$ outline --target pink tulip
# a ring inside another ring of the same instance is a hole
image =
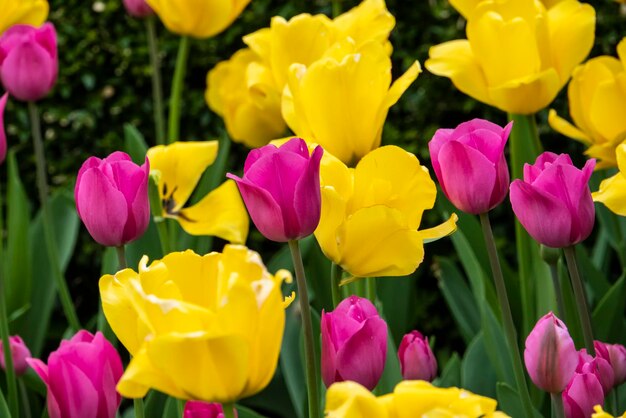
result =
[[[598,341],[594,341],[594,345],[597,358],[602,358],[610,364],[613,370],[614,378],[613,386],[615,387],[620,385],[626,381],[626,348],[620,344],[608,344]]]
[[[269,145],[250,151],[246,159],[242,179],[230,173],[226,176],[235,180],[252,219],[258,230],[268,239],[279,242],[285,242],[302,238],[312,234],[319,222],[321,210],[321,198],[319,170],[323,150],[319,145],[310,156],[305,140],[293,138],[278,148],[273,145]]]
[[[334,383],[347,380],[354,381],[371,390],[376,386],[383,372],[387,350],[387,324],[380,317],[375,307],[369,300],[355,296],[350,296],[342,301],[333,311],[328,313],[322,312],[321,323],[321,343],[322,347],[321,362],[322,375],[324,383],[328,387]]]
[[[526,164],[524,168],[524,180],[514,180],[510,187],[510,198],[513,210],[518,219],[527,231],[536,241],[549,247],[559,248],[574,245],[586,239],[593,229],[595,210],[588,182],[595,166],[595,160],[588,160],[582,170],[575,167],[567,154],[557,155],[546,151],[538,157],[534,165]]]
[[[403,379],[408,380],[425,380],[430,382],[436,377],[437,371],[437,362],[428,342],[428,338],[423,336],[420,332],[414,330],[404,336],[400,344],[398,351],[398,356],[401,368]]]
[[[78,173],[75,189],[75,200],[78,213],[92,237],[99,243],[106,246],[119,246],[139,238],[149,226],[150,212],[148,195],[149,163],[147,158],[142,166],[135,165],[127,154],[120,152],[115,152],[102,160],[92,156],[84,162]]]
[[[534,384],[538,387],[550,393],[561,393],[575,373],[579,358],[573,341],[564,323],[551,312],[540,319],[528,336],[525,343],[524,359],[527,370]]]
[[[5,32],[0,39],[0,79],[6,90],[13,96],[22,101],[36,101],[47,95],[56,82],[58,73],[57,38],[54,26],[50,23],[45,23],[40,29],[27,25],[14,25]]]
[[[566,418],[588,418],[592,416],[594,405],[603,405],[604,401],[604,395],[602,387],[596,376],[592,373],[576,373],[568,384],[562,395],[563,402]]]
[[[182,418],[224,418],[224,414],[222,405],[218,403],[209,403],[201,401],[187,401],[185,405],[184,413]],[[233,408],[234,416],[236,417],[238,416],[237,411]]]
[[[154,14],[152,8],[147,4],[145,0],[123,0],[124,6],[129,15],[138,18],[142,18],[150,16]]]
[[[586,349],[582,348],[579,352],[579,359],[576,372],[581,374],[588,373],[594,374],[598,379],[602,386],[605,395],[609,393],[612,390],[614,381],[614,372],[609,362],[605,359],[599,356],[593,357],[587,353]]]
[[[17,375],[23,375],[27,370],[28,365],[26,361],[27,358],[31,357],[30,351],[20,336],[10,336],[9,340],[14,370]],[[0,367],[6,371],[6,367],[2,340],[0,340]]]
[[[5,108],[8,98],[8,93],[5,93],[0,99],[0,164],[5,161],[7,150],[7,143],[5,130],[4,125],[4,112]]]
[[[114,418],[122,397],[116,391],[116,386],[123,372],[122,363],[119,354],[99,331],[95,336],[87,331],[81,330],[68,341],[62,341],[59,348],[50,354],[47,365],[40,360],[31,358],[27,359],[28,363],[46,384],[48,392],[47,401],[48,411],[50,418],[83,418],[87,417],[102,418]]]
[[[438,129],[429,143],[429,149],[435,174],[446,196],[459,209],[470,214],[478,214],[485,213],[501,203],[506,196],[509,182],[509,172],[506,160],[504,156],[504,149],[512,127],[512,122],[503,128],[486,120],[474,119],[459,125],[454,129]]]

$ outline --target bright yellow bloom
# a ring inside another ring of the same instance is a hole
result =
[[[147,256],[141,260],[138,272],[128,269],[102,277],[99,284],[104,313],[114,332],[133,357],[117,387],[118,392],[128,398],[142,397],[152,388],[181,399],[190,399],[224,403],[253,395],[263,389],[270,381],[276,368],[284,328],[285,316],[280,284],[291,275],[284,270],[273,276],[267,271],[258,254],[243,246],[227,245],[222,253],[215,252],[202,256],[190,251],[171,253],[147,267]]]
[[[10,27],[16,24],[27,24],[35,26],[39,26],[44,23],[47,18],[49,10],[49,5],[47,0],[0,0],[0,10],[3,10],[0,14],[0,35]]]
[[[595,412],[596,413],[592,414],[592,418],[614,418],[612,415],[604,411],[603,412],[602,406],[598,405],[597,405],[593,407]],[[615,417],[616,418],[626,418],[626,412],[624,412],[621,416]]]
[[[459,388],[438,388],[425,381],[403,381],[396,386],[392,394],[385,395],[377,398],[363,387],[356,383],[347,381],[333,384],[327,391],[326,418],[411,418],[415,417],[430,418],[507,418],[505,414],[495,410],[497,404],[495,400],[474,394]]]
[[[626,216],[626,144],[621,144],[616,149],[617,165],[619,169],[618,173],[611,177],[602,181],[597,192],[592,193],[594,201],[602,203],[611,211],[621,216]]]
[[[251,0],[146,0],[156,13],[167,28],[172,32],[180,35],[198,38],[208,38],[221,32],[231,25],[233,21],[237,18]]]
[[[160,174],[158,187],[163,207],[163,217],[176,219],[184,230],[192,235],[213,235],[234,243],[244,243],[248,234],[249,220],[246,209],[235,183],[229,179],[210,192],[197,203],[189,207],[183,207],[194,190],[204,171],[215,161],[218,150],[218,141],[203,141],[201,142],[176,142],[166,146],[162,145],[150,148],[147,154],[151,167],[151,172],[158,171]]]
[[[588,54],[593,44],[595,23],[595,11],[591,5],[573,0],[563,0],[548,10],[538,0],[486,0],[479,3],[469,14],[466,31],[468,40],[454,40],[432,47],[429,52],[430,58],[426,63],[426,68],[434,74],[450,78],[459,90],[478,100],[507,112],[521,114],[532,114],[549,105],[568,80],[573,70]]]
[[[478,5],[480,3],[485,0],[450,0],[450,4],[460,13],[466,18],[471,15],[471,14]],[[548,9],[559,3],[565,0],[541,0],[544,6]]]
[[[309,66],[302,64],[293,64],[290,69],[288,86],[283,95],[282,110],[285,120],[295,134],[318,144],[344,162],[349,164],[355,162],[380,145],[383,126],[389,109],[416,78],[421,70],[417,61],[399,78],[391,85],[391,61],[381,44],[376,42],[368,42],[360,47],[348,40],[336,44],[326,52],[325,56]]]
[[[579,66],[574,71],[568,89],[570,114],[576,126],[557,116],[556,111],[551,110],[549,116],[549,123],[556,130],[564,135],[582,142],[589,147],[585,154],[601,160],[596,168],[614,167],[616,165],[615,148],[626,139],[626,37],[616,46],[619,59],[609,56],[602,56],[594,58]]]
[[[426,168],[421,165],[415,156],[396,146],[385,146],[371,152],[361,160],[355,169],[349,168],[332,156],[326,155],[321,164],[322,210],[320,222],[314,234],[325,255],[355,277],[401,276],[411,274],[423,260],[424,252],[423,243],[451,234],[456,228],[456,214],[439,227],[418,231],[423,212],[433,207],[436,196],[436,187]]]
[[[357,45],[361,45],[370,41],[375,41],[384,44],[389,55],[392,49],[390,42],[388,41],[389,35],[395,24],[395,18],[388,11],[384,0],[364,0],[359,5],[335,18],[332,23],[335,30],[335,39],[341,40],[349,37],[354,40]]]
[[[212,110],[223,118],[230,137],[233,141],[242,143],[251,148],[255,148],[265,145],[271,140],[281,136],[286,131],[286,125],[282,117],[280,107],[280,96],[274,84],[271,73],[261,64],[257,55],[251,50],[246,48],[238,51],[229,60],[221,62],[207,74],[207,89],[205,95],[207,103]]]

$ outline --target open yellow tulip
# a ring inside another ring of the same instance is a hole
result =
[[[626,216],[626,144],[621,144],[616,149],[616,153],[617,165],[619,169],[618,173],[611,177],[602,181],[597,192],[592,193],[593,200],[597,202],[601,202],[611,211],[621,216]]]
[[[49,5],[47,0],[3,0],[1,5],[2,7],[2,13],[0,13],[0,35],[10,27],[16,24],[27,24],[35,26],[40,26],[47,18],[49,10]]]

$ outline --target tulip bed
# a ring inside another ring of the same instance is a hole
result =
[[[0,178],[0,417],[331,418],[486,417],[626,417],[626,100],[626,5],[615,2],[597,5],[574,0],[441,0],[413,4],[398,1],[142,0],[78,1],[0,0],[0,158],[7,173]],[[101,137],[87,147],[84,138]]]

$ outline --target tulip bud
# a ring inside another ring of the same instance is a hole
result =
[[[38,28],[27,25],[15,25],[7,30],[0,39],[0,80],[7,91],[13,96],[22,101],[36,101],[47,95],[56,82],[58,73],[57,36],[54,26],[49,22]]]
[[[419,331],[412,331],[403,337],[398,350],[398,356],[400,363],[403,379],[408,380],[423,380],[431,382],[435,377],[437,373],[437,362],[428,342],[428,338],[423,336]]]
[[[211,403],[200,401],[187,401],[185,405],[184,413],[182,418],[224,418],[224,413],[222,404],[216,403]],[[234,408],[233,411],[235,418],[238,416],[237,412]]]
[[[565,414],[567,418],[587,418],[591,416],[595,405],[603,405],[604,401],[604,393],[601,385],[596,376],[592,373],[576,373],[568,384],[562,395]]]
[[[138,18],[142,18],[150,16],[154,14],[152,8],[147,4],[145,0],[123,0],[124,6],[129,15]]]
[[[94,335],[82,329],[69,340],[62,341],[59,348],[50,354],[47,365],[38,359],[28,358],[27,362],[46,384],[48,394],[47,399],[48,411],[50,418],[82,418],[86,417],[107,418],[114,418],[122,397],[116,391],[116,386],[123,372],[121,358],[115,349],[104,337],[102,333],[98,332]]]
[[[376,386],[383,372],[387,351],[387,324],[380,317],[375,307],[369,300],[355,296],[350,296],[342,301],[333,311],[328,313],[322,312],[321,323],[321,340],[322,350],[321,361],[322,377],[327,388],[334,383],[349,380],[356,382],[371,390]]]
[[[581,374],[588,373],[594,374],[598,379],[602,386],[605,395],[609,393],[613,387],[614,377],[614,372],[609,362],[605,359],[599,356],[593,357],[587,353],[586,349],[582,348],[579,352],[579,359],[576,372]]]
[[[272,144],[250,151],[245,161],[243,179],[230,173],[226,176],[236,181],[251,218],[259,231],[268,239],[279,242],[285,242],[302,238],[313,233],[319,222],[321,211],[321,198],[319,170],[323,151],[318,145],[310,156],[306,142],[299,138],[293,138],[278,148]]]
[[[119,246],[138,238],[144,233],[148,226],[150,215],[148,193],[149,163],[147,158],[142,166],[135,165],[129,156],[122,152],[115,152],[102,160],[92,156],[84,162],[78,173],[75,189],[75,200],[78,213],[92,237],[99,243],[106,246]]]
[[[594,341],[594,345],[597,358],[602,358],[610,364],[614,373],[614,379],[613,386],[618,386],[626,381],[626,348],[620,344],[608,344],[598,341]]]
[[[7,150],[7,143],[5,130],[4,125],[4,112],[5,108],[8,98],[9,93],[5,93],[0,99],[0,164],[5,161]]]
[[[10,336],[9,340],[14,371],[18,375],[23,375],[27,369],[26,359],[30,357],[31,355],[30,351],[20,336]],[[0,367],[6,371],[6,367],[2,340],[0,340]]]
[[[578,363],[578,353],[564,323],[551,312],[540,319],[528,336],[525,343],[524,359],[527,370],[534,384],[538,387],[550,393],[561,393],[574,374]]]
[[[504,149],[512,127],[512,122],[503,128],[486,120],[474,119],[458,126],[454,129],[438,129],[429,144],[429,149],[435,174],[446,196],[459,209],[470,214],[478,214],[485,213],[501,203],[506,196],[509,183],[509,170],[504,154]]]
[[[545,151],[537,159],[534,165],[524,164],[524,180],[517,179],[513,181],[510,187],[510,198],[513,210],[519,221],[533,238],[541,244],[555,248],[567,247],[579,243],[588,237],[593,228],[595,218],[595,209],[588,183],[595,165],[595,160],[588,160],[582,170],[575,167],[567,154],[558,155]]]

